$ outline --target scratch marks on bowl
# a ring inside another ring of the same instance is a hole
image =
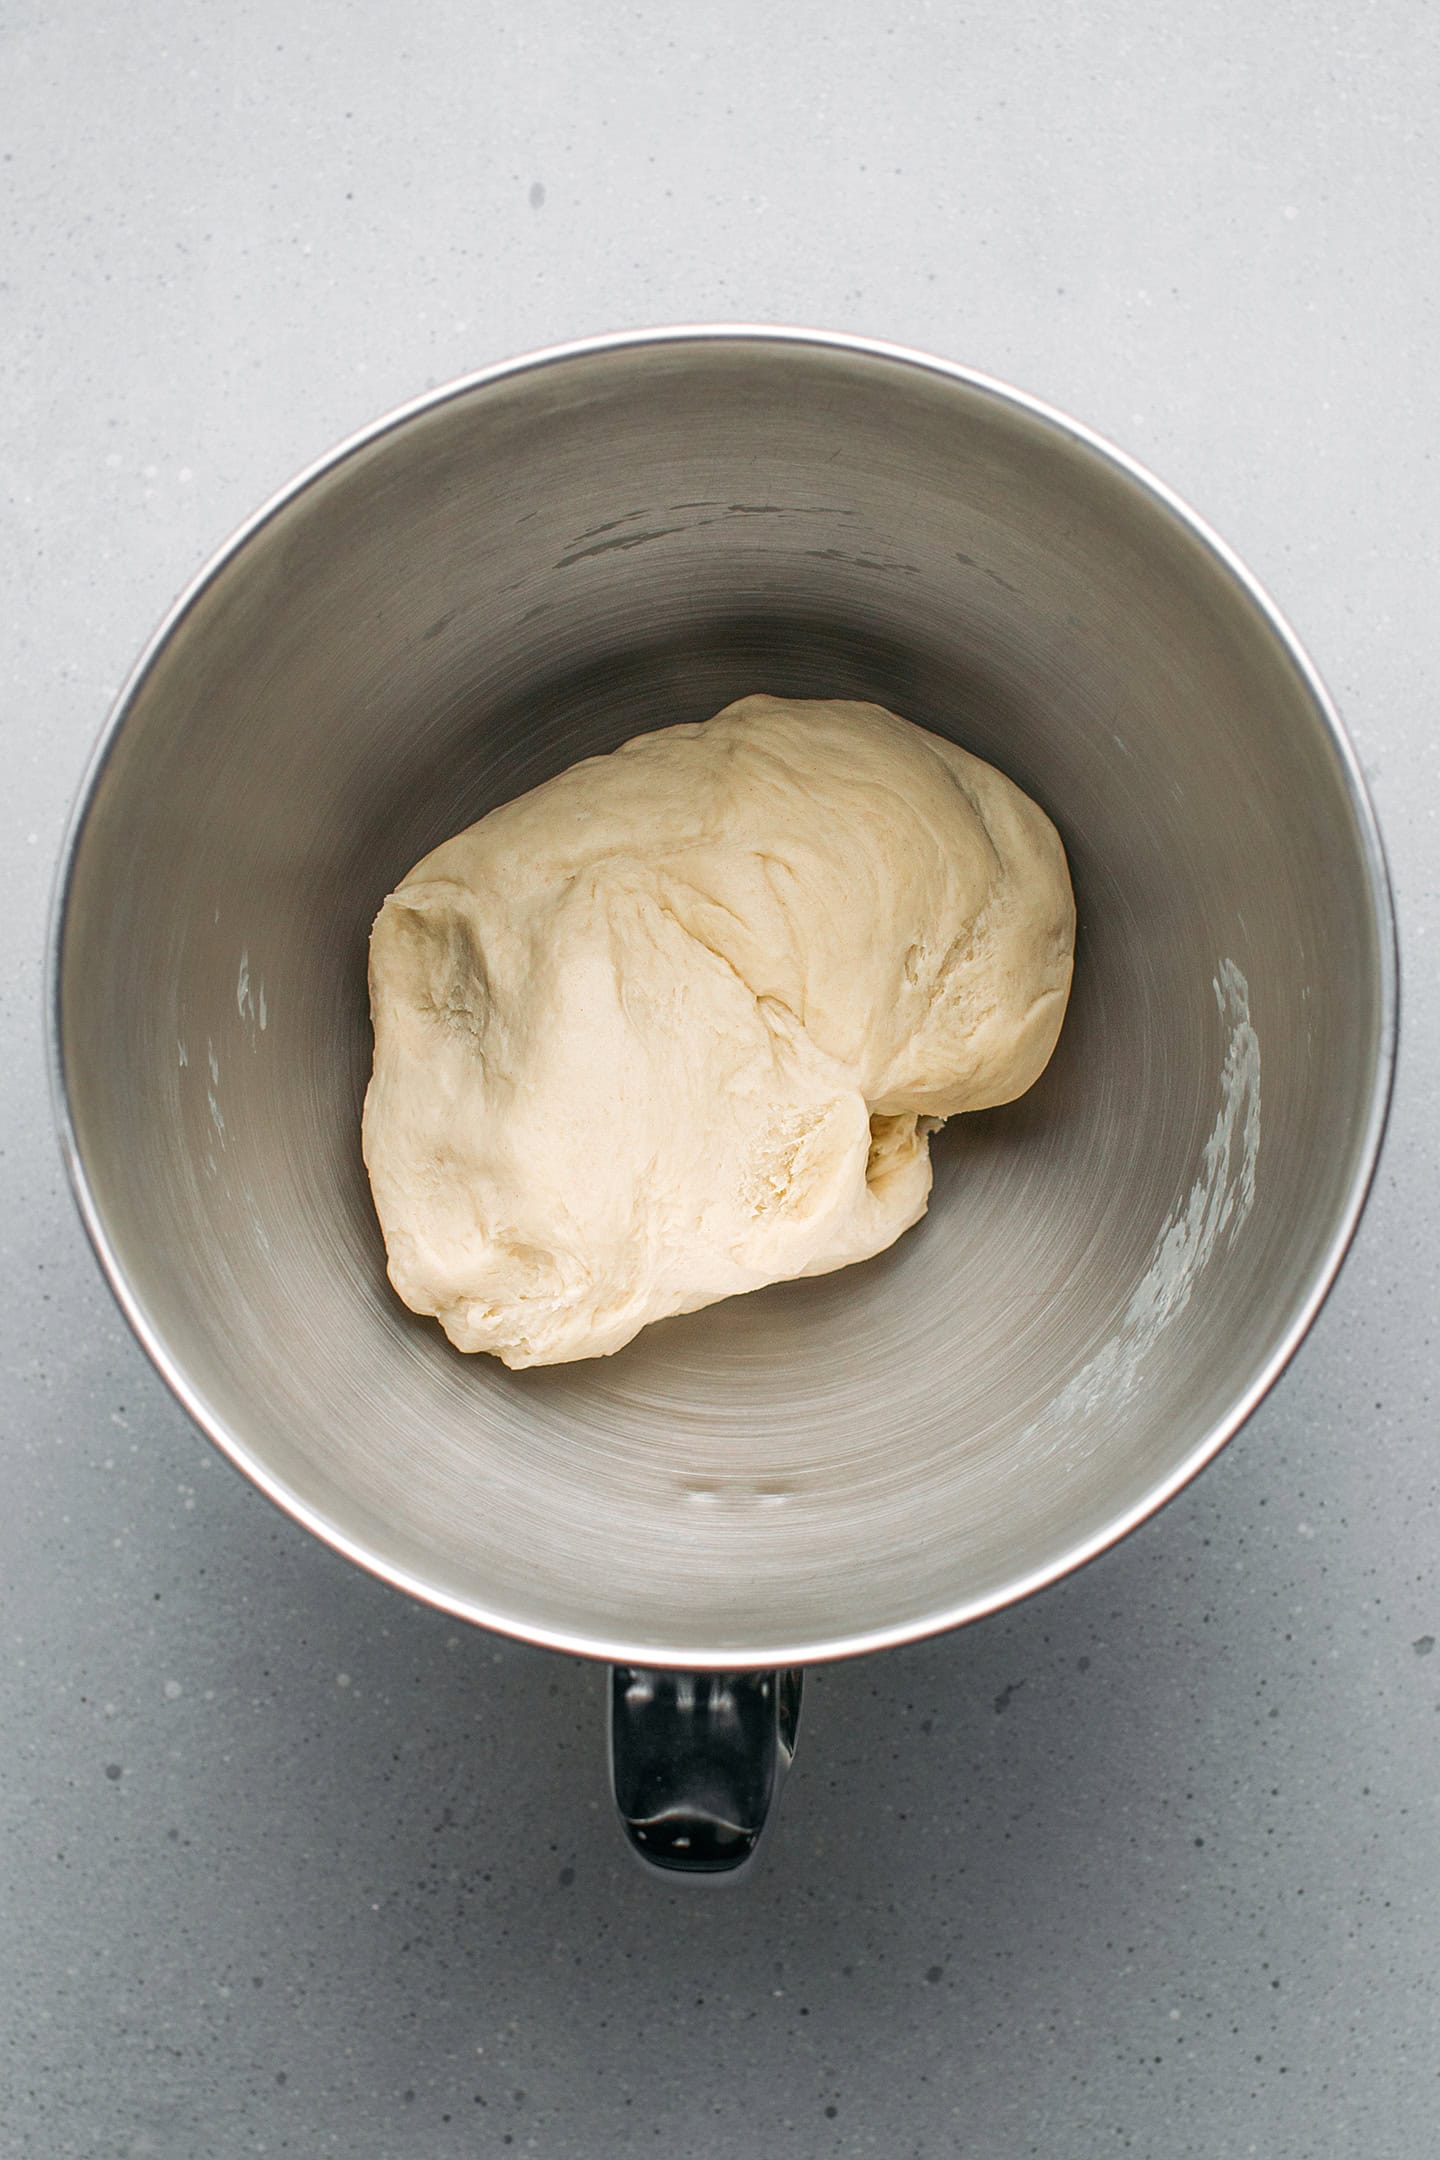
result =
[[[559,558],[554,566],[557,570],[566,568],[582,560],[612,552],[633,549],[688,529],[681,526],[649,528],[635,533],[622,534],[575,549]]]
[[[842,505],[793,505],[770,503],[722,503],[697,500],[669,505],[671,515],[696,510],[715,510],[717,515],[688,518],[683,524],[650,524],[639,530],[619,530],[647,517],[653,519],[663,514],[657,511],[633,510],[581,531],[552,567],[558,571],[588,559],[617,551],[628,551],[668,538],[741,519],[783,517],[855,519],[857,511]]]

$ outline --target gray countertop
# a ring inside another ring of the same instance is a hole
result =
[[[4,1515],[0,2154],[13,2156],[462,2155],[907,2155],[1422,2157],[1436,2150],[1440,1848],[1440,1481],[1436,1453],[1440,863],[1436,569],[1440,17],[1416,0],[1384,7],[1111,4],[574,6],[254,4],[21,5],[3,30],[4,787],[0,797]],[[724,1897],[674,1892],[631,1868],[603,1789],[600,1670],[461,1629],[359,1574],[279,1516],[190,1429],[126,1332],[80,1236],[52,1141],[38,1030],[47,890],[69,799],[112,692],[173,592],[251,506],[339,436],[422,387],[506,354],[607,327],[716,318],[811,322],[915,343],[1012,379],[1109,433],[1186,494],[1273,588],[1336,692],[1373,785],[1398,885],[1407,1003],[1398,1100],[1375,1194],[1344,1277],[1290,1373],[1208,1474],[1126,1545],[1041,1598],[953,1638],[812,1674],[802,1748],[763,1878]]]

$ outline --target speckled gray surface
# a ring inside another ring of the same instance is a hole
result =
[[[673,2154],[1267,2156],[1419,2160],[1436,2149],[1440,1911],[1440,1454],[1436,1451],[1438,682],[1435,565],[1439,21],[1417,0],[1386,7],[900,6],[611,7],[244,5],[22,5],[3,30],[5,768],[0,855],[4,1505],[0,2152],[35,2156]],[[539,343],[627,323],[720,317],[811,321],[915,342],[1010,377],[1110,432],[1184,491],[1271,584],[1334,687],[1371,776],[1397,876],[1408,997],[1399,1096],[1376,1194],[1342,1283],[1289,1376],[1203,1481],[1120,1550],[1041,1599],[959,1637],[812,1676],[803,1746],[765,1878],[726,1897],[677,1894],[631,1871],[601,1790],[600,1671],[465,1632],[358,1575],[277,1516],[196,1438],[128,1339],[81,1241],[51,1142],[37,1024],[46,891],[69,797],[111,692],[171,594],[251,505],[344,432],[432,381]]]

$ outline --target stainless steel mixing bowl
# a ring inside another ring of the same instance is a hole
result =
[[[1294,1351],[1338,1266],[1374,1168],[1396,1028],[1393,932],[1380,843],[1351,750],[1315,674],[1273,608],[1224,547],[1154,480],[1085,430],[1000,384],[910,352],[790,331],[723,329],[640,334],[539,355],[440,390],[340,448],[252,520],[177,605],[124,690],[84,785],[63,867],[55,946],[55,1049],[70,1170],[96,1250],[142,1342],[198,1423],[276,1502],[334,1546],[404,1589],[486,1627],[635,1667],[750,1670],[834,1657],[951,1628],[1039,1588],[1106,1546],[1170,1497],[1230,1436]],[[369,1056],[365,938],[384,893],[435,842],[578,758],[754,691],[873,698],[995,762],[1050,811],[1068,846],[1080,916],[1074,999],[1054,1063],[1027,1097],[943,1133],[929,1218],[878,1261],[661,1323],[612,1360],[520,1373],[456,1353],[390,1292],[357,1142]]]

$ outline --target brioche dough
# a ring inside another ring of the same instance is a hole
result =
[[[1063,847],[1049,819],[993,767],[875,705],[748,696],[710,720],[643,735],[502,807],[425,856],[381,907],[369,954],[376,1059],[364,1111],[364,1151],[395,1289],[414,1312],[436,1316],[454,1345],[527,1367],[615,1353],[649,1322],[776,1281],[838,1269],[882,1251],[925,1212],[930,1185],[929,1134],[939,1120],[1015,1098],[1042,1072],[1057,1038],[1070,985],[1074,911]]]

